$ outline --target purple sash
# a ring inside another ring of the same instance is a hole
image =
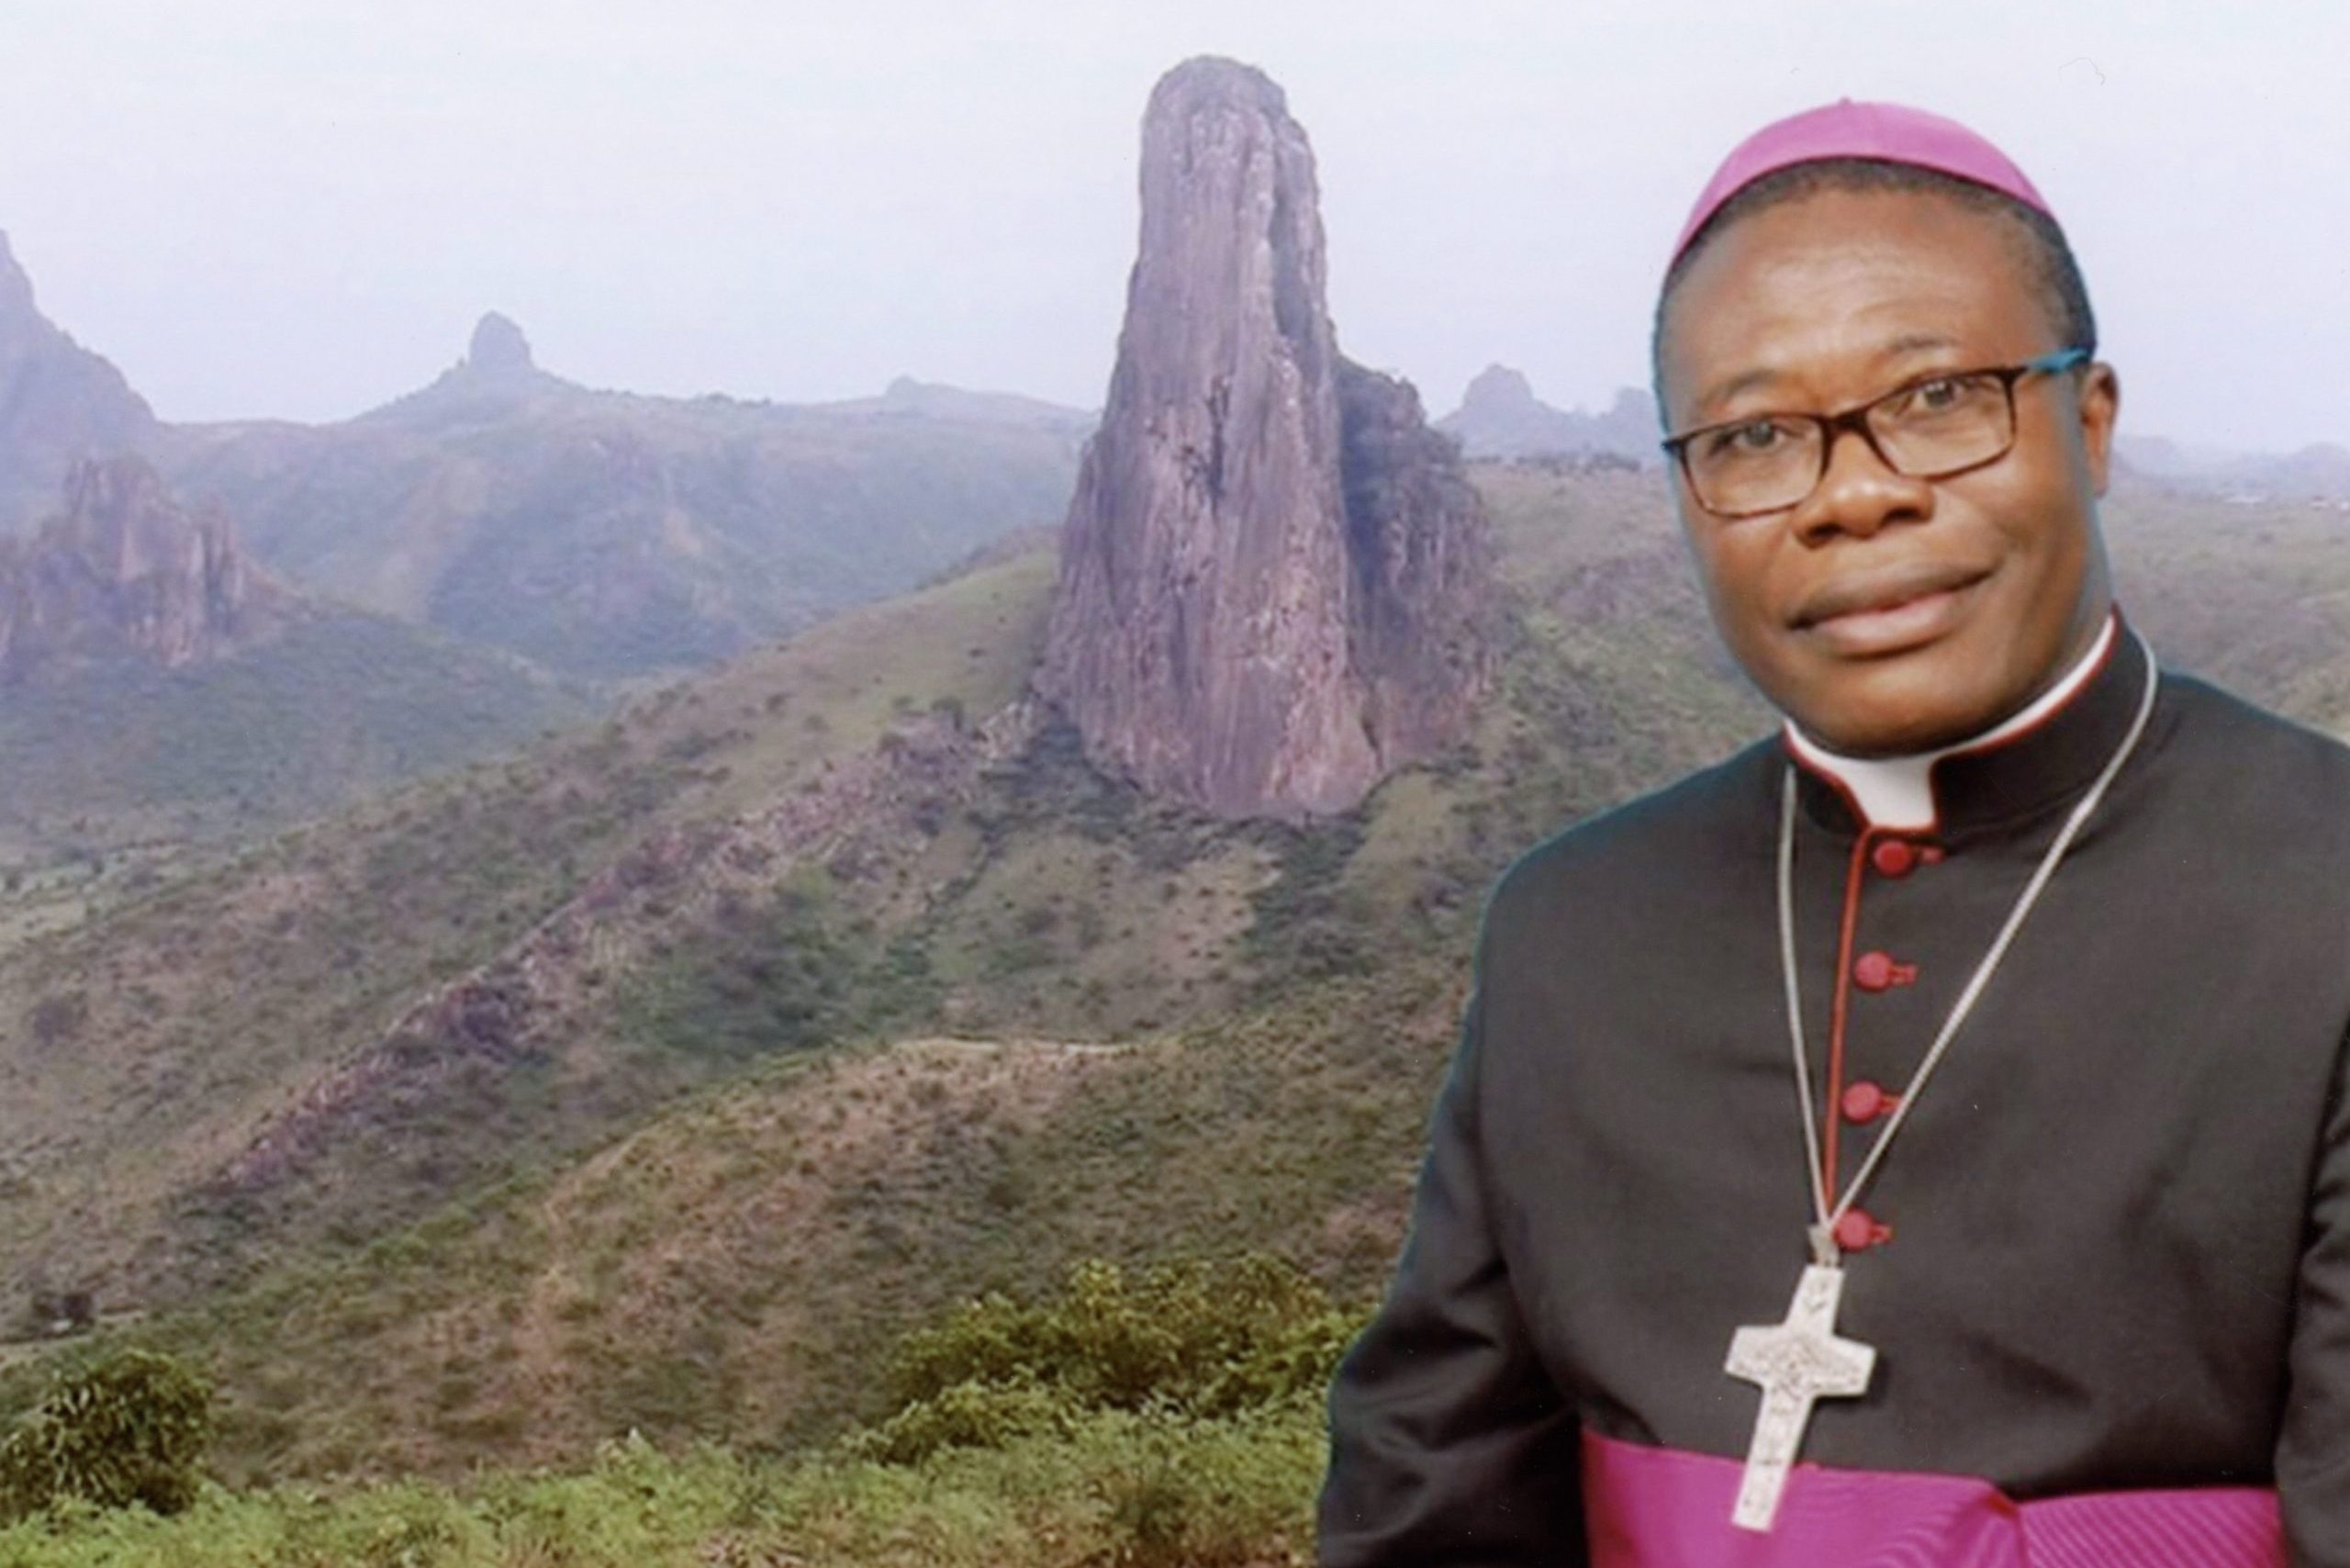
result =
[[[2271,1487],[2237,1486],[2077,1494],[2018,1504],[1987,1482],[1955,1475],[1836,1469],[1800,1463],[1792,1471],[1773,1531],[1761,1535],[1729,1523],[1743,1465],[1739,1461],[1607,1439],[1584,1433],[1583,1468],[1592,1568],[2285,1568],[2287,1562],[2277,1495]]]

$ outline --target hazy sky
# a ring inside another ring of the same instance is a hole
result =
[[[1316,149],[1329,241],[1333,317],[1352,357],[1412,377],[1437,413],[1490,361],[1520,366],[1550,402],[1590,406],[1645,376],[1645,322],[1667,247],[1703,179],[1731,143],[1763,120],[1841,95],[1903,99],[1968,121],[2005,146],[2047,195],[2076,246],[2124,391],[2123,428],[2262,449],[2350,434],[2350,5],[1930,4],[1881,0],[1667,4],[957,0],[0,0],[0,218],[51,318],[120,365],[166,418],[342,418],[420,384],[456,358],[482,309],[514,315],[548,368],[596,386],[800,400],[867,394],[899,374],[1092,406],[1103,396],[1135,237],[1138,117],[1155,77],[1192,52],[1233,54],[1281,81]]]

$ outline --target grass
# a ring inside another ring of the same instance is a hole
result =
[[[1255,1244],[1299,1260],[1350,1297],[1371,1290],[1392,1260],[1427,1099],[1450,1043],[1457,998],[1441,962],[1304,990],[1280,1003],[1110,1049],[1090,1041],[880,1043],[772,1058],[738,1080],[707,1085],[582,1160],[495,1185],[359,1249],[285,1263],[249,1286],[109,1334],[196,1361],[223,1389],[222,1473],[235,1481],[422,1472],[452,1478],[477,1462],[564,1463],[632,1426],[670,1443],[703,1436],[770,1451],[824,1438],[882,1413],[873,1369],[896,1338],[968,1294],[1029,1287],[1088,1256],[1127,1261]],[[38,1361],[0,1381],[0,1406],[22,1406],[37,1385]]]
[[[0,786],[20,885],[7,890],[9,905],[24,900],[23,872],[74,859],[111,858],[150,847],[246,838],[350,803],[376,790],[511,749],[595,711],[595,695],[576,684],[554,682],[508,658],[376,617],[330,609],[233,657],[168,670],[131,658],[55,667],[0,693]]]
[[[1326,1448],[1318,1409],[1301,1403],[1237,1419],[1167,1421],[1114,1411],[1090,1417],[1074,1433],[1014,1440],[1000,1449],[946,1450],[913,1466],[889,1465],[824,1451],[788,1461],[757,1459],[699,1444],[668,1451],[641,1439],[611,1440],[586,1464],[562,1471],[489,1473],[460,1482],[208,1490],[188,1512],[163,1519],[139,1510],[105,1514],[74,1511],[0,1529],[0,1561],[14,1568],[1271,1568],[1310,1562],[1311,1502]]]

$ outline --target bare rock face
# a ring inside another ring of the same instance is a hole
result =
[[[252,568],[224,516],[191,516],[173,502],[151,468],[136,457],[77,463],[66,482],[66,510],[29,542],[0,541],[0,676],[16,682],[57,661],[132,657],[169,668],[228,654],[281,625],[295,606],[291,594]]]
[[[1349,583],[1349,640],[1354,671],[1363,686],[1363,724],[1386,767],[1432,755],[1461,737],[1471,701],[1486,689],[1491,666],[1478,627],[1489,592],[1492,567],[1489,536],[1480,498],[1461,469],[1457,445],[1427,424],[1418,396],[1409,384],[1340,360],[1338,380]]]
[[[1280,89],[1258,71],[1226,61],[1198,58],[1173,70],[1155,88],[1143,127],[1141,241],[1104,417],[1088,447],[1063,536],[1059,582],[1038,688],[1078,725],[1094,764],[1221,814],[1292,816],[1347,810],[1390,770],[1457,739],[1489,667],[1474,626],[1489,569],[1483,517],[1449,442],[1428,430],[1410,387],[1345,362],[1326,309],[1326,256],[1312,152]]]
[[[1613,460],[1609,466],[1657,466],[1661,462],[1656,409],[1649,393],[1631,388],[1620,388],[1609,409],[1595,414],[1557,409],[1538,399],[1524,374],[1499,364],[1490,366],[1468,384],[1460,409],[1437,421],[1437,428],[1455,437],[1470,458],[1508,458],[1546,457]]]
[[[503,314],[492,311],[481,317],[471,337],[465,364],[478,373],[488,375],[514,375],[535,370],[534,360],[525,334],[518,325]]]
[[[152,437],[156,425],[152,412],[110,362],[77,343],[39,313],[29,279],[0,233],[0,532],[33,521],[50,505],[73,462],[140,448]]]

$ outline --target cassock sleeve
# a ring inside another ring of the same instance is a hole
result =
[[[1329,1394],[1330,1458],[1317,1508],[1319,1562],[1326,1568],[1574,1568],[1586,1562],[1578,1470],[1578,1430],[1573,1413],[1537,1358],[1489,1223],[1478,1127],[1478,1082],[1485,988],[1481,975],[1471,994],[1458,1046],[1436,1104],[1404,1246],[1381,1309],[1341,1361]]]
[[[2319,1157],[2311,1193],[2307,1238],[2300,1271],[2288,1363],[2287,1406],[2276,1456],[2276,1473],[2291,1559],[2297,1568],[2350,1568],[2350,1082],[2345,1082],[2345,1058],[2350,1058],[2350,1036],[2338,1050]]]

